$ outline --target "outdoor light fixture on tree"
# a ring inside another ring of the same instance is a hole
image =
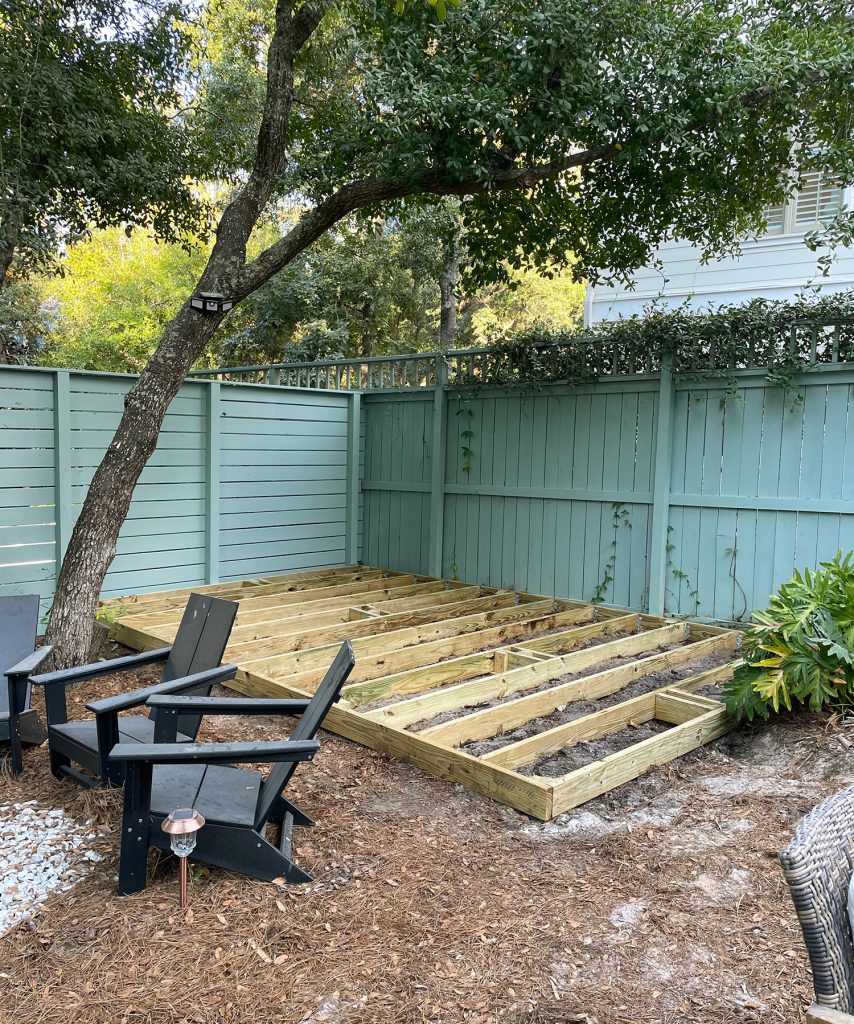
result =
[[[187,859],[196,846],[196,833],[206,824],[203,816],[193,809],[176,809],[169,814],[162,824],[162,829],[170,838],[170,846],[172,851],[180,860],[179,888],[181,909],[186,909],[188,901],[188,866]]]
[[[207,313],[216,314],[228,312],[234,305],[233,301],[225,298],[221,293],[202,292],[191,297],[190,304],[192,308]]]

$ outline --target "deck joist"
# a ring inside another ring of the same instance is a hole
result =
[[[241,602],[225,659],[240,666],[233,689],[259,697],[311,695],[343,639],[351,639],[358,661],[341,700],[325,722],[331,731],[445,777],[545,821],[724,734],[733,726],[720,700],[695,692],[729,679],[739,636],[738,631],[639,614],[618,609],[356,565],[192,588]],[[177,590],[114,600],[115,639],[141,651],[171,643],[190,590]],[[652,721],[664,723],[667,729],[558,777],[536,774],[536,766],[550,754]],[[648,675],[673,669],[679,680],[614,704],[614,695]],[[549,716],[577,701],[595,701],[609,698],[607,706],[566,722],[549,726]],[[501,736],[542,721],[544,726],[517,740],[501,743]],[[479,757],[463,748],[484,739],[495,742]],[[702,671],[702,658],[727,662]]]

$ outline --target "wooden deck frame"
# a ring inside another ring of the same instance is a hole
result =
[[[732,664],[722,664],[566,722],[476,756],[459,747],[474,740],[496,737],[551,714],[571,702],[609,697],[646,675],[738,649],[737,631],[610,608],[377,568],[353,565],[193,588],[240,601],[241,606],[226,657],[240,666],[232,688],[248,695],[270,697],[311,695],[343,638],[352,641],[358,662],[340,704],[331,711],[325,724],[331,731],[409,762],[545,821],[725,733],[732,725],[720,700],[695,692],[730,676]],[[116,599],[115,639],[137,649],[151,649],[171,640],[190,589]],[[559,778],[531,774],[538,762],[561,749],[627,729],[654,718],[670,728]],[[451,715],[448,721],[431,722],[438,715]]]

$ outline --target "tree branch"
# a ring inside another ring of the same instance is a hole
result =
[[[292,17],[292,40],[295,51],[300,50],[307,42],[316,29],[331,6],[331,0],[307,0]]]
[[[440,171],[429,170],[409,179],[369,178],[357,180],[344,185],[334,194],[303,215],[291,231],[263,252],[240,273],[233,294],[235,301],[240,301],[267,281],[347,214],[365,206],[418,194],[451,195],[476,195],[491,191],[525,190],[577,167],[616,157],[620,151],[619,144],[609,144],[573,154],[563,161],[530,168],[513,168],[493,173],[489,178],[450,179]]]

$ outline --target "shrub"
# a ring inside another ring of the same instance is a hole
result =
[[[738,662],[732,679],[724,686],[723,697],[729,711],[738,719],[768,718],[772,712],[806,706],[815,711],[831,704],[854,704],[854,552],[839,552],[833,560],[822,563],[816,571],[796,571],[771,599],[766,609],[754,614],[754,622],[746,632],[743,658]]]

